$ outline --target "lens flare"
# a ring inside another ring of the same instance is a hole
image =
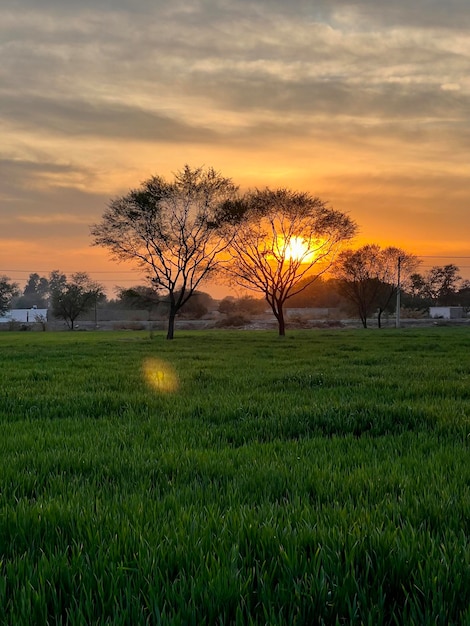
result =
[[[151,387],[163,393],[169,393],[174,392],[178,389],[179,383],[178,378],[176,373],[170,365],[161,360],[153,358],[147,358],[143,364],[143,370],[146,380]]]

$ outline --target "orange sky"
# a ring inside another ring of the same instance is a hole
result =
[[[98,220],[108,201],[153,174],[170,175],[185,164],[212,166],[244,188],[257,186],[288,187],[311,192],[352,217],[360,227],[355,246],[368,242],[399,246],[424,258],[422,268],[452,262],[470,276],[470,166],[468,162],[470,131],[470,13],[467,0],[374,2],[249,0],[216,1],[86,0],[82,2],[43,0],[39,9],[35,0],[4,0],[0,9],[0,128],[0,272],[21,283],[32,273],[87,271],[112,293],[114,285],[128,286],[140,280],[130,267],[112,263],[105,252],[90,246],[89,226]]]

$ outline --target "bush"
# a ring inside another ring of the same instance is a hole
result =
[[[423,319],[428,317],[428,312],[427,310],[411,308],[405,308],[401,307],[400,312],[401,317],[408,319]]]
[[[250,319],[242,315],[238,314],[229,315],[219,320],[215,323],[215,327],[218,328],[232,327],[237,328],[245,326],[251,323]]]
[[[218,311],[223,314],[229,315],[233,315],[237,314],[241,315],[245,314],[252,315],[262,315],[268,306],[266,302],[263,298],[256,298],[252,296],[245,296],[237,299],[231,296],[229,296],[220,301],[218,308]]]
[[[310,328],[312,325],[310,321],[308,316],[300,314],[294,314],[296,315],[289,316],[287,320],[288,324],[291,328]]]
[[[146,330],[147,326],[144,322],[122,321],[121,322],[117,322],[113,324],[113,330]]]

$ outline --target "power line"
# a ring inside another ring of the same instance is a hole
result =
[[[56,270],[39,270],[41,269],[33,270],[26,270],[4,269],[0,269],[0,272],[21,273],[29,274],[34,273],[50,273]],[[93,271],[86,273],[101,274],[110,274],[114,275],[121,274],[126,274],[139,272],[139,270],[114,271]],[[63,273],[79,273],[72,270],[71,271],[67,271],[57,270]]]
[[[445,255],[447,256],[441,255],[415,255],[419,258],[432,258],[453,259],[470,259],[470,256],[465,256]]]
[[[143,271],[133,270],[101,271],[89,271],[85,272],[92,278],[96,276],[101,284],[105,285],[107,289],[111,289],[113,286],[118,287],[122,284],[132,285],[139,281],[144,280]],[[27,280],[31,274],[36,274],[49,275],[53,270],[46,270],[42,269],[32,270],[8,269],[0,269],[0,274],[11,275],[13,279],[22,282]],[[62,274],[69,275],[80,272],[58,270]],[[112,276],[115,278],[105,278],[100,276]]]

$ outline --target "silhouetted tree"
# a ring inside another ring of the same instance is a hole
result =
[[[161,303],[161,299],[158,293],[153,287],[145,286],[137,286],[129,288],[118,288],[118,299],[126,306],[147,310],[149,319],[154,311],[158,309]]]
[[[358,314],[364,328],[367,328],[367,320],[376,309],[379,287],[379,282],[375,277],[376,261],[379,250],[377,246],[368,245],[356,250],[344,250],[339,256],[333,268],[332,272],[337,280],[336,284],[339,292],[352,304]]]
[[[459,268],[453,264],[448,264],[444,266],[433,266],[423,278],[423,285],[422,294],[431,299],[433,303],[437,305],[448,306],[457,303],[457,294],[459,290],[459,285],[462,278],[459,274]]]
[[[49,283],[49,298],[51,299],[54,292],[60,291],[64,289],[67,283],[67,276],[59,270],[54,270],[50,272],[48,281]]]
[[[58,281],[52,292],[52,313],[56,318],[63,319],[66,323],[70,330],[74,329],[75,322],[80,314],[89,310],[105,297],[103,287],[99,284],[91,280],[87,274],[83,272],[72,274],[70,282],[66,282]]]
[[[94,244],[108,248],[115,259],[133,261],[146,270],[148,279],[155,290],[163,295],[169,304],[167,339],[173,339],[176,315],[204,280],[208,278],[218,267],[221,253],[227,248],[228,242],[218,231],[221,217],[218,213],[218,208],[221,203],[235,196],[236,188],[230,179],[223,177],[213,169],[191,168],[186,165],[183,170],[176,173],[172,182],[167,182],[164,178],[155,176],[144,182],[141,187],[111,201],[100,222],[91,228]]]
[[[208,313],[210,309],[214,307],[214,302],[210,294],[200,291],[195,291],[190,299],[186,301],[186,302],[180,310],[178,314],[188,319],[199,319]]]
[[[16,301],[15,305],[19,308],[31,308],[35,306],[38,308],[46,308],[48,303],[49,291],[49,282],[46,277],[42,277],[37,273],[31,273],[25,286],[23,292]]]
[[[378,327],[381,327],[381,315],[388,307],[392,307],[392,299],[396,295],[398,287],[399,271],[401,281],[405,282],[409,277],[418,264],[418,258],[396,247],[389,247],[382,249],[376,244],[368,244],[356,250],[346,250],[341,252],[332,270],[333,275],[337,280],[337,287],[340,293],[353,304],[360,318],[364,328],[367,328],[367,320],[373,312],[377,312]]]
[[[464,306],[462,297],[461,290],[465,288],[466,283],[459,274],[459,267],[453,264],[448,264],[444,266],[434,266],[425,274],[414,273],[410,279],[410,283],[407,290],[410,301],[416,305],[426,308],[433,305],[449,306],[452,305],[460,305]]]
[[[249,192],[236,202],[225,205],[224,210],[232,215],[237,227],[230,247],[231,259],[226,269],[232,281],[244,288],[262,293],[272,310],[278,322],[279,335],[285,335],[284,306],[287,300],[307,287],[329,268],[335,255],[344,241],[350,239],[356,231],[355,223],[344,214],[329,207],[321,200],[308,194],[285,189],[269,190]]]

